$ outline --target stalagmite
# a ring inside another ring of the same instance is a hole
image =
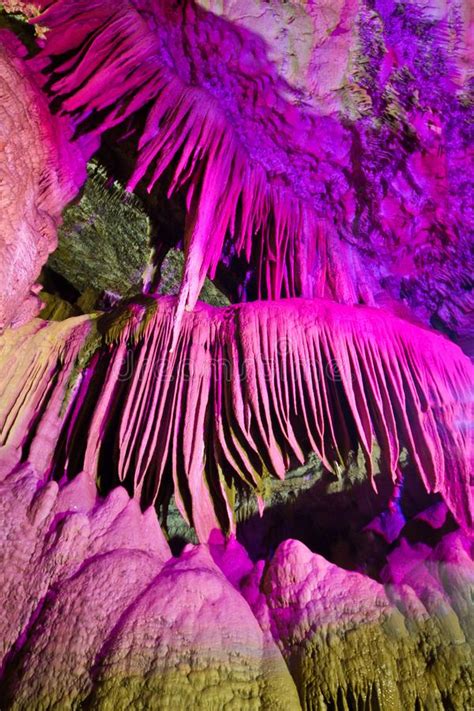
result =
[[[164,709],[326,711],[465,711],[474,705],[472,671],[473,601],[472,523],[473,417],[472,166],[472,13],[464,0],[7,0],[0,5],[0,559],[0,704],[5,711]]]

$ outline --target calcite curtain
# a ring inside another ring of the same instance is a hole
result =
[[[9,2],[0,6],[0,472],[2,523],[2,652],[0,694],[7,709],[167,708],[236,709],[465,709],[472,705],[472,467],[473,461],[472,230],[472,12],[464,0],[423,3],[410,0],[268,0],[40,0]],[[169,260],[183,254],[169,295],[162,295]],[[107,205],[105,225],[93,232],[102,203]]]

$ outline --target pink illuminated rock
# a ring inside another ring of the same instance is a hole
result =
[[[46,11],[36,21],[49,27],[43,53],[44,58],[59,58],[52,69],[51,91],[62,100],[62,107],[76,125],[86,124],[91,111],[101,111],[104,119],[90,131],[98,136],[146,107],[147,120],[139,138],[139,150],[130,188],[147,175],[150,191],[169,165],[175,163],[168,193],[185,187],[187,212],[184,243],[187,259],[178,311],[179,318],[184,308],[195,304],[206,273],[214,274],[220,259],[227,231],[234,235],[235,250],[258,261],[260,292],[271,297],[297,294],[300,278],[300,242],[318,243],[318,212],[309,197],[322,192],[338,161],[347,164],[349,147],[347,133],[334,119],[315,117],[285,100],[285,82],[267,56],[265,42],[248,31],[190,3],[170,8],[159,2],[117,0],[106,5],[82,0],[75,2],[37,2]],[[62,55],[74,51],[82,58],[74,67]],[[96,39],[91,47],[85,45],[88,32],[96,32]],[[253,234],[259,232],[260,249],[255,249]],[[255,82],[262,83],[263,90],[254,91]]]
[[[55,249],[57,241],[56,232],[64,207],[76,194],[85,178],[85,162],[77,145],[67,141],[67,123],[52,118],[45,98],[40,91],[38,78],[24,60],[25,51],[14,35],[2,30],[0,40],[0,144],[2,155],[0,166],[0,330],[11,324],[17,325],[29,319],[39,311],[40,303],[36,296],[39,289],[35,282],[49,254]]]
[[[119,709],[134,705],[218,710],[223,707],[275,709],[325,706],[343,698],[349,709],[354,703],[379,704],[384,710],[415,708],[418,700],[428,707],[449,701],[455,709],[464,709],[470,697],[469,672],[472,662],[466,636],[471,633],[470,594],[474,576],[469,540],[458,533],[448,535],[434,548],[401,544],[394,550],[382,575],[383,585],[363,575],[338,568],[297,541],[285,541],[266,565],[263,560],[253,567],[239,543],[214,534],[208,546],[187,547],[179,559],[172,559],[152,508],[143,514],[122,488],[115,489],[105,500],[97,496],[92,479],[84,473],[69,484],[43,483],[33,468],[24,465],[1,481],[2,556],[0,598],[5,614],[1,617],[2,701],[7,708],[23,709],[47,706],[108,708],[111,702]]]
[[[465,286],[469,281],[471,211],[468,203],[470,152],[466,62],[472,49],[468,3],[458,0],[436,3],[399,3],[384,0],[371,5],[353,0],[301,2],[210,0],[170,7],[160,0],[116,0],[99,6],[96,0],[38,0],[12,4],[30,14],[44,13],[33,21],[47,31],[38,63],[49,78],[48,90],[81,134],[89,135],[94,147],[110,127],[137,140],[138,148],[130,188],[146,180],[150,191],[158,180],[166,182],[169,194],[182,192],[187,212],[184,239],[186,263],[178,310],[178,325],[185,308],[194,306],[205,276],[232,265],[237,257],[248,266],[238,278],[238,298],[330,297],[343,302],[383,306],[396,313],[396,301],[403,297],[417,317],[457,336],[469,351],[470,310]],[[87,43],[88,33],[94,33],[95,43]]]
[[[9,330],[1,337],[0,344],[1,359],[0,398],[0,476],[8,472],[25,456],[29,458],[40,472],[45,471],[50,464],[67,408],[68,386],[72,388],[78,379],[87,378],[87,372],[74,372],[77,358],[93,332],[93,320],[88,317],[79,317],[62,322],[46,322],[35,319],[17,330]],[[36,420],[39,427],[32,440],[28,433]],[[38,415],[42,421],[40,425]]]
[[[387,567],[385,586],[361,574],[341,569],[309,551],[303,544],[291,540],[281,543],[268,567],[256,566],[254,574],[242,583],[242,589],[263,629],[278,643],[296,682],[304,708],[326,708],[337,701],[341,708],[357,708],[359,704],[386,709],[415,709],[420,702],[425,708],[443,708],[446,702],[460,710],[470,703],[472,688],[469,671],[472,664],[472,651],[466,640],[470,631],[469,599],[473,581],[474,569],[468,543],[461,535],[453,534],[436,548],[421,555],[409,550],[399,550],[399,566],[394,553]]]
[[[188,549],[179,560],[172,560],[153,510],[142,513],[122,488],[116,489],[104,500],[96,496],[85,473],[63,488],[52,482],[43,487],[34,471],[25,466],[2,481],[2,537],[1,598],[4,611],[1,634],[3,667],[2,700],[11,708],[22,709],[46,706],[74,707],[87,703],[97,709],[142,704],[146,707],[181,708],[188,704],[197,709],[245,708],[300,708],[294,684],[274,642],[265,638],[247,603],[223,576],[205,548]]]
[[[0,331],[0,361],[0,688],[0,706],[7,710],[122,709],[443,711],[463,711],[472,707],[472,563],[473,365],[456,344],[420,324],[432,324],[460,342],[470,331],[471,233],[470,13],[465,0],[108,0],[7,0],[4,10],[25,13],[37,30],[30,58],[11,33],[0,32]],[[145,196],[157,260],[172,245],[185,248],[185,265],[178,297],[132,296],[106,311],[53,323],[34,319],[38,273],[54,246],[61,212],[83,183],[85,159],[92,155]],[[206,274],[219,281],[233,305],[215,308],[197,301]],[[320,502],[321,520],[296,521],[305,497]],[[169,521],[179,517],[187,536],[201,541],[172,558],[181,543]],[[176,229],[166,224],[166,193],[181,221]],[[293,539],[299,529],[317,553]],[[242,521],[238,514],[247,506],[253,518]],[[282,487],[273,498],[267,493],[275,482]]]
[[[214,501],[202,479],[204,461],[208,478],[221,469],[252,483],[259,493],[266,472],[282,478],[294,461],[301,463],[314,450],[330,470],[354,447],[353,432],[365,453],[369,476],[371,471],[371,454],[375,439],[381,444],[383,465],[396,482],[400,446],[406,446],[427,491],[440,491],[461,524],[471,526],[471,491],[467,473],[473,453],[468,423],[472,406],[471,363],[445,339],[374,310],[339,306],[327,301],[292,300],[272,303],[260,302],[221,310],[200,305],[194,313],[185,316],[176,351],[164,357],[172,336],[173,300],[156,301],[157,312],[146,325],[138,360],[125,346],[139,329],[134,320],[114,337],[118,341],[89,431],[76,429],[74,442],[88,440],[84,466],[95,473],[114,381],[120,369],[123,390],[128,392],[116,435],[119,479],[133,479],[135,489],[147,502],[158,496],[161,481],[171,461],[177,503],[184,517],[190,517],[203,540],[217,523],[212,514],[218,500],[230,502],[232,484],[219,476]],[[186,505],[188,486],[192,500],[200,503],[198,508]],[[227,502],[227,517],[232,527],[231,508]],[[151,466],[156,477],[146,477]],[[205,418],[209,407],[213,420]]]
[[[316,2],[291,1],[283,3],[277,0],[273,0],[269,3],[258,0],[197,0],[201,6],[237,25],[241,25],[265,40],[271,60],[277,65],[279,73],[290,85],[287,97],[295,104],[302,93],[305,101],[320,113],[328,114],[343,108],[342,91],[356,55],[358,36],[357,13],[359,4],[357,0],[320,0]]]
[[[150,519],[150,513],[141,514],[139,507],[120,489],[116,489],[104,503],[98,499],[95,488],[86,475],[82,475],[64,489],[59,490],[56,482],[43,483],[40,476],[28,465],[23,465],[2,480],[2,520],[5,524],[2,529],[2,587],[7,614],[2,617],[2,661],[11,649],[13,644],[25,631],[28,621],[51,587],[75,574],[88,558],[115,552],[115,549],[143,551],[142,559],[153,554],[155,570],[170,554],[153,511],[154,519]],[[126,528],[121,524],[125,515],[127,522]]]
[[[329,471],[337,472],[360,445],[373,486],[373,449],[376,441],[381,448],[381,467],[398,484],[400,448],[407,448],[413,468],[428,492],[439,492],[457,520],[467,530],[472,524],[472,501],[469,471],[473,455],[469,425],[472,408],[472,365],[459,349],[445,338],[374,309],[349,307],[322,300],[295,300],[253,303],[220,308],[199,304],[193,313],[185,313],[175,350],[170,350],[174,335],[175,298],[142,299],[100,319],[96,330],[104,335],[87,347],[85,339],[93,324],[83,317],[39,328],[33,324],[5,338],[2,360],[6,383],[1,398],[1,453],[11,464],[27,457],[38,470],[71,476],[85,469],[96,478],[128,483],[142,503],[162,502],[172,479],[177,508],[204,542],[214,528],[234,529],[233,499],[236,485],[250,486],[260,498],[267,475],[282,478],[291,467],[302,463],[315,451]],[[81,348],[94,357],[75,382],[71,370]],[[52,398],[46,408],[40,406],[45,397]],[[29,436],[32,420],[37,424]]]

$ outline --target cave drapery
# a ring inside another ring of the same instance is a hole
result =
[[[466,0],[378,0],[296,1],[230,0],[7,0],[0,9],[0,477],[2,520],[2,643],[0,693],[8,709],[124,708],[465,710],[473,703],[472,660],[472,283],[472,17]],[[171,260],[178,260],[171,292],[163,287]],[[100,232],[93,227],[102,203],[108,205]]]

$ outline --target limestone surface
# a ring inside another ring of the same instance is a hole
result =
[[[40,82],[25,62],[25,50],[13,34],[3,29],[0,35],[0,143],[1,151],[0,174],[0,329],[26,321],[39,311],[40,305],[37,295],[41,287],[36,283],[43,265],[57,244],[57,230],[63,208],[76,195],[85,177],[80,147],[69,142],[67,124],[52,118],[46,98],[39,89]]]

